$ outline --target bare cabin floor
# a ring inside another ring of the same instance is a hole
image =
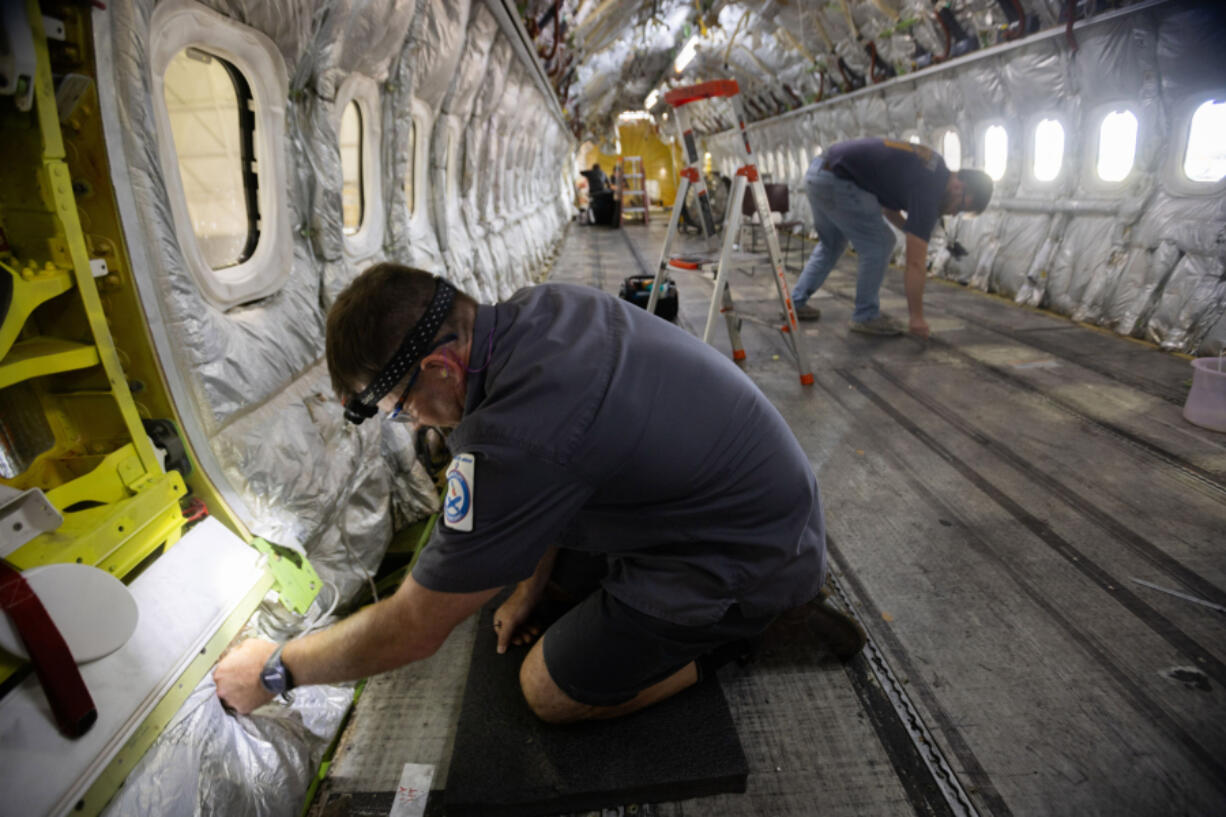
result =
[[[745,322],[746,371],[782,411],[814,465],[823,491],[834,577],[871,633],[872,649],[846,666],[801,641],[776,643],[753,665],[720,673],[751,768],[747,794],[638,807],[637,814],[790,817],[797,815],[1224,815],[1226,805],[1226,435],[1198,429],[1180,416],[1192,371],[1186,359],[946,282],[929,280],[925,304],[935,338],[926,347],[912,338],[876,339],[848,333],[855,258],[848,256],[815,299],[823,320],[801,328],[817,384],[803,388],[777,329]],[[429,661],[371,681],[359,702],[313,812],[318,815],[386,814],[404,762],[439,764],[433,788],[442,789],[473,634],[470,621]],[[661,219],[619,230],[571,225],[551,279],[593,285],[615,294],[623,276],[654,271],[667,225]],[[739,308],[772,322],[779,311],[769,267],[729,277]],[[714,285],[711,276],[678,274],[683,327],[700,336]],[[883,309],[905,319],[900,272],[893,270],[882,293]],[[915,715],[934,739],[937,751],[913,742]],[[1138,579],[1210,602],[1216,609],[1152,589]],[[711,343],[730,349],[722,318]],[[804,254],[793,250],[788,263],[798,268]],[[942,781],[943,761],[957,782]]]

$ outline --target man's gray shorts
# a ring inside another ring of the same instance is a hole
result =
[[[752,637],[764,631],[776,616],[745,618],[735,604],[719,622],[699,627],[679,625],[640,612],[626,605],[599,588],[565,614],[546,631],[542,648],[545,664],[552,679],[567,696],[580,703],[595,706],[613,706],[630,700],[639,692],[672,675],[692,661],[727,643]]]

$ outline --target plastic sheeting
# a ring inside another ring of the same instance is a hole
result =
[[[290,76],[285,138],[289,181],[282,197],[294,229],[292,264],[286,284],[273,296],[223,312],[202,298],[184,264],[157,149],[148,78],[149,20],[155,0],[116,0],[105,13],[115,57],[99,79],[115,86],[121,142],[138,214],[137,223],[124,224],[130,240],[149,246],[150,269],[134,271],[150,279],[158,301],[146,307],[160,318],[175,343],[171,364],[181,373],[208,438],[192,443],[208,446],[223,471],[209,476],[228,485],[246,505],[243,522],[256,534],[307,553],[326,587],[304,618],[268,600],[252,623],[259,635],[280,640],[294,635],[358,592],[380,561],[394,530],[437,509],[436,489],[416,461],[412,438],[404,427],[372,421],[355,428],[344,421],[322,362],[324,316],[335,295],[368,264],[385,258],[441,272],[445,268],[466,291],[487,301],[507,296],[539,275],[573,212],[558,183],[573,154],[573,143],[486,5],[419,0],[361,4],[352,0],[209,0],[211,8],[269,35]],[[222,713],[208,678],[143,760],[111,808],[112,813],[266,815],[298,813],[287,792],[302,793],[352,694],[348,688],[302,689],[292,710],[272,706],[255,717],[234,718]],[[334,107],[340,84],[357,73],[380,84],[382,145],[380,164],[387,226],[383,247],[368,258],[352,258],[345,246],[341,201],[342,172]],[[411,217],[404,190],[410,133],[428,162],[417,165],[414,184],[426,192]],[[446,150],[435,143],[452,133],[459,180],[446,177]]]
[[[222,709],[211,676],[204,678],[159,737],[156,748],[145,755],[129,775],[128,780],[101,814],[111,817],[152,814],[161,817],[297,817],[328,742],[352,700],[353,690],[347,686],[305,687],[295,691],[293,705],[271,704],[248,716],[231,716]]]
[[[1193,189],[1182,179],[1177,150],[1195,102],[1226,89],[1222,12],[1190,3],[1174,2],[1093,22],[1076,30],[1077,50],[1074,56],[1062,31],[943,65],[914,80],[906,78],[750,125],[751,140],[764,145],[800,144],[813,156],[818,146],[863,136],[899,136],[916,129],[924,142],[940,150],[938,140],[945,127],[953,127],[961,138],[963,167],[982,166],[982,131],[990,124],[1003,124],[1009,136],[1007,168],[995,187],[993,206],[982,216],[945,218],[947,230],[969,253],[958,260],[949,255],[939,229],[929,247],[933,273],[1133,335],[1151,338],[1165,348],[1193,352],[1203,343],[1219,344],[1226,304],[1220,280],[1226,249],[1226,194],[1221,185]],[[1096,178],[1098,126],[1105,113],[1127,107],[1140,121],[1134,169],[1123,184],[1105,185]],[[1056,118],[1064,128],[1065,146],[1061,171],[1054,181],[1038,181],[1031,171],[1033,130],[1042,118]],[[733,134],[726,131],[707,138],[705,146],[724,173],[735,167]],[[826,29],[835,40],[851,31],[839,4],[831,4],[822,13]],[[804,167],[785,162],[785,183],[802,192]],[[826,50],[818,30],[802,42],[816,53]],[[858,26],[870,23],[866,3],[852,6]],[[797,9],[778,18],[804,17]],[[1050,213],[1034,207],[1051,201]],[[793,210],[808,220],[807,208]]]

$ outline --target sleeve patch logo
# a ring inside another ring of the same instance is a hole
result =
[[[446,490],[443,502],[443,519],[445,526],[456,531],[469,532],[473,529],[475,458],[470,454],[459,454],[453,459],[446,472]]]

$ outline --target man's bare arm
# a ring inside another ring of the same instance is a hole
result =
[[[432,655],[456,626],[480,607],[500,589],[496,588],[474,593],[440,593],[421,586],[409,575],[393,596],[368,607],[324,630],[289,642],[283,647],[282,660],[297,685],[329,683],[360,679]],[[213,673],[218,695],[227,704],[241,713],[246,713],[272,700],[259,681],[261,669],[276,647],[274,643],[251,638],[222,659]]]
[[[333,626],[286,644],[281,657],[297,684],[320,684],[361,679],[433,655],[456,626],[479,608],[501,588],[494,588],[474,593],[443,593],[430,590],[417,583],[410,573],[393,596],[363,609]]]
[[[497,652],[501,654],[505,652],[509,644],[528,644],[540,634],[537,627],[525,627],[533,610],[538,603],[545,588],[549,581],[557,555],[558,550],[555,546],[549,548],[541,559],[532,576],[518,584],[512,594],[494,613],[493,623],[498,635]]]
[[[904,284],[910,319],[910,331],[920,337],[926,339],[930,332],[923,313],[923,294],[926,278],[927,254],[928,242],[910,233],[906,233],[906,266],[904,276]]]

